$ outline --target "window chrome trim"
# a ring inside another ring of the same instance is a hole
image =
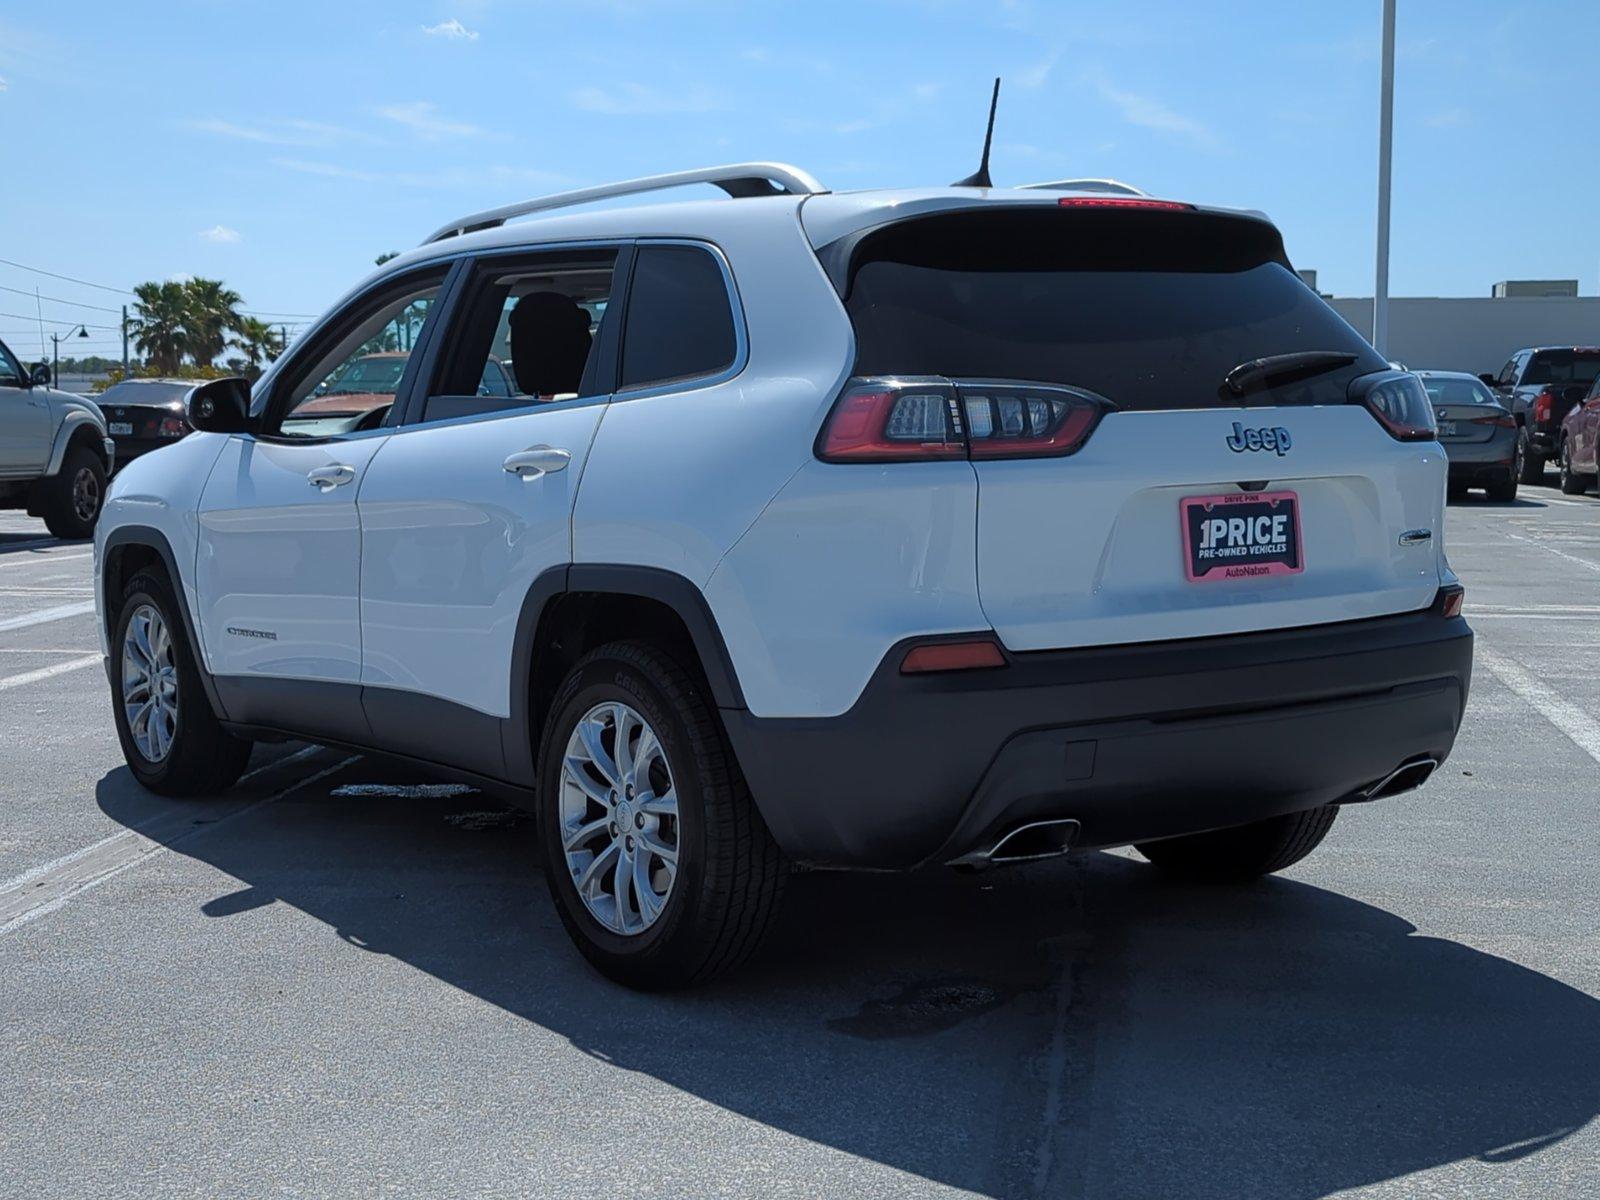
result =
[[[622,401],[710,388],[727,382],[740,375],[748,364],[749,342],[744,309],[730,265],[720,246],[704,239],[652,237],[634,239],[635,248],[657,245],[674,245],[695,247],[707,251],[717,264],[722,274],[735,334],[735,354],[729,365],[717,371],[628,388],[619,387],[613,398]],[[623,312],[623,352],[625,356],[626,326],[632,304],[632,286],[630,282],[627,304]],[[618,378],[620,383],[622,361],[619,355]]]

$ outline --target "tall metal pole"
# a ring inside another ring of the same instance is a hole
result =
[[[122,337],[122,377],[126,380],[129,376],[129,350],[127,306],[123,304],[122,309],[121,331]]]
[[[1391,178],[1395,28],[1395,0],[1383,0],[1378,186],[1377,240],[1372,339],[1373,345],[1381,355],[1388,358],[1388,310]]]
[[[52,344],[52,370],[51,387],[60,387],[59,366],[59,336],[53,333],[50,336]]]

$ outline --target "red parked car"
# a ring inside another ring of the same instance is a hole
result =
[[[1596,451],[1600,440],[1600,378],[1590,387],[1585,397],[1566,414],[1560,428],[1558,452],[1561,492],[1571,495],[1583,494],[1595,485],[1600,472],[1600,454]]]

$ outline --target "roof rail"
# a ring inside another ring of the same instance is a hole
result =
[[[1105,178],[1078,178],[1021,185],[1026,189],[1049,190],[1067,190],[1105,193],[1148,197],[1148,193],[1134,186],[1117,180]]]
[[[804,195],[825,192],[826,188],[810,174],[785,163],[751,162],[696,169],[629,180],[552,194],[467,215],[438,229],[424,241],[424,245],[458,235],[500,226],[514,217],[612,198],[700,183],[713,184],[735,198],[789,194]]]

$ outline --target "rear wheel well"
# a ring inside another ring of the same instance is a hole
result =
[[[94,428],[84,422],[74,429],[69,439],[67,450],[80,446],[85,447],[99,459],[103,467],[108,467],[103,439]]]
[[[541,614],[534,638],[535,653],[529,681],[529,735],[536,753],[554,692],[580,658],[590,650],[616,640],[649,642],[677,661],[709,695],[710,690],[692,635],[678,612],[665,602],[633,594],[593,592],[565,592],[554,598]]]

